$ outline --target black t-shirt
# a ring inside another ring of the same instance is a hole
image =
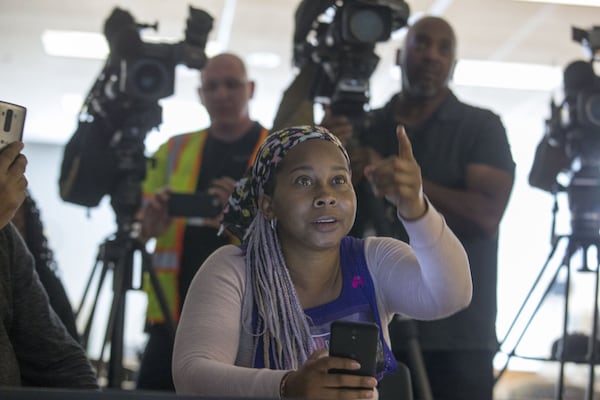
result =
[[[248,161],[254,150],[262,128],[261,124],[255,123],[249,132],[236,142],[230,143],[223,142],[209,135],[204,146],[202,157],[203,162],[200,171],[196,188],[196,192],[205,192],[214,179],[227,176],[237,180],[242,177],[248,166]],[[230,242],[226,237],[217,236],[218,229],[202,226],[187,225],[185,229],[180,272],[179,277],[179,288],[180,298],[184,299],[192,279],[203,262],[214,250]]]
[[[513,173],[515,166],[504,127],[499,117],[491,111],[462,103],[451,93],[427,121],[406,131],[411,142],[414,156],[420,166],[423,178],[448,188],[460,190],[465,188],[465,170],[468,164],[484,164]],[[496,297],[497,275],[497,252],[498,238],[457,234],[469,257],[473,283],[473,300],[468,308],[448,318],[435,321],[418,323],[419,339],[423,350],[458,349],[484,349],[495,351],[497,344],[495,324],[497,310]],[[357,223],[352,232],[359,237],[371,225],[377,234],[395,237],[407,241],[408,237],[391,204],[380,199],[374,199],[367,194],[361,200],[361,192],[357,190],[358,202]],[[370,129],[360,140],[384,156],[398,154],[398,142],[395,134],[397,122],[394,118],[396,95],[386,106],[372,113]]]

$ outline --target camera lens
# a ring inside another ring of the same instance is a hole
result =
[[[127,91],[134,96],[146,100],[154,100],[171,95],[172,91],[170,73],[167,67],[159,60],[151,58],[138,59],[130,68],[127,75],[128,86]]]
[[[384,23],[381,18],[380,14],[371,9],[362,9],[354,12],[349,19],[349,26],[350,32],[355,39],[361,42],[368,43],[373,43],[386,37],[386,33],[384,29]]]
[[[368,4],[360,2],[350,3],[342,8],[341,21],[341,29],[342,39],[349,43],[370,44],[387,40],[391,35],[392,16],[388,7],[377,5]]]
[[[588,121],[593,125],[600,128],[600,93],[594,93],[589,96],[586,102],[584,107],[586,116]]]

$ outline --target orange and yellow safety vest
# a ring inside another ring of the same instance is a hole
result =
[[[202,156],[205,143],[208,136],[207,130],[202,130],[172,137],[157,150],[153,157],[154,163],[153,167],[148,169],[147,176],[142,185],[143,194],[146,199],[153,195],[160,188],[169,187],[173,192],[191,193],[195,191],[198,178],[202,164]],[[152,260],[152,267],[156,274],[165,296],[169,309],[174,320],[178,321],[182,300],[178,288],[178,280],[186,221],[186,218],[175,218],[164,234],[157,238]],[[148,322],[153,323],[165,322],[163,313],[151,284],[149,275],[145,273],[143,287],[148,296],[147,315]],[[268,133],[267,129],[262,128],[257,142],[248,162],[248,166],[252,165],[257,152],[261,144]]]

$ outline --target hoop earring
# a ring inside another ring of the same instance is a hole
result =
[[[277,222],[276,218],[274,218],[270,220],[270,225],[272,230],[276,230]]]

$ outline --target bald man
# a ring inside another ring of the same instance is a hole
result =
[[[224,53],[209,59],[200,75],[199,97],[210,118],[210,126],[201,130],[172,137],[157,150],[153,157],[155,165],[149,169],[143,186],[144,202],[142,213],[142,234],[144,239],[157,238],[152,265],[157,275],[168,304],[172,319],[177,322],[188,287],[198,268],[207,257],[220,246],[230,243],[229,239],[217,235],[221,216],[201,215],[203,211],[198,209],[198,218],[177,218],[168,213],[168,203],[171,193],[208,194],[215,196],[223,208],[233,189],[235,183],[253,161],[254,152],[268,131],[250,117],[249,104],[253,96],[255,84],[248,78],[245,64],[239,56],[229,53]],[[165,321],[165,315],[147,278],[143,287],[148,292],[147,329],[149,339],[142,359],[137,385],[138,389],[174,391],[171,372],[171,363],[173,339]]]

